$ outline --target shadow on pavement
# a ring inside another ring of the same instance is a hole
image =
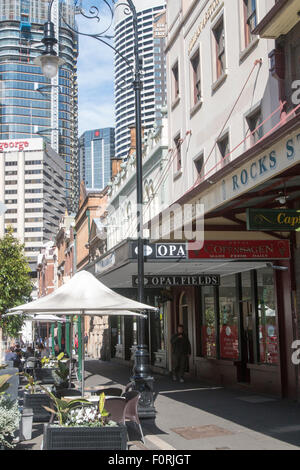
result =
[[[296,446],[300,446],[300,407],[298,403],[280,399],[275,397],[267,397],[250,391],[226,389],[199,381],[188,379],[182,384],[172,382],[169,376],[153,374],[154,378],[154,394],[156,402],[164,396],[173,401],[171,406],[188,406],[244,427],[248,429]],[[116,384],[125,386],[129,381],[132,368],[114,362],[88,361],[85,369],[92,374],[98,385],[107,385],[109,380],[109,385]],[[146,419],[141,421],[152,434],[167,434],[156,426],[155,420]],[[261,402],[250,402],[253,397],[261,398]],[[183,423],[183,425],[195,425],[198,423]]]

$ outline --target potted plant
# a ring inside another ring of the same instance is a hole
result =
[[[14,447],[13,439],[16,431],[19,427],[20,419],[21,415],[18,407],[18,403],[16,400],[12,400],[8,397],[4,395],[9,386],[8,381],[12,375],[7,374],[7,375],[0,376],[0,450],[10,449]]]
[[[49,421],[51,414],[45,410],[44,406],[51,406],[51,400],[49,396],[45,392],[41,390],[40,386],[40,382],[35,380],[32,376],[26,373],[23,373],[28,382],[25,388],[23,404],[24,408],[32,409],[33,413],[33,422],[42,422]]]
[[[48,358],[46,357],[41,359],[41,363],[42,367],[40,368],[36,368],[34,373],[36,380],[39,380],[43,384],[52,384],[56,386],[61,386],[62,388],[66,387],[68,377],[69,373],[68,369],[62,361],[64,357],[64,353],[60,353],[56,358],[52,357]]]
[[[102,394],[97,405],[91,403],[87,400],[78,398],[73,400],[59,399],[49,392],[46,392],[51,396],[56,409],[47,409],[58,417],[58,424],[44,424],[43,450],[61,450],[65,449],[88,450],[127,450],[127,431],[124,425],[115,423],[109,419],[109,414],[104,407],[106,395]]]

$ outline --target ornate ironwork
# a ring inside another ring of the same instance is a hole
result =
[[[82,6],[82,2],[79,0],[73,0],[77,14],[88,20],[94,20],[99,24],[104,25],[100,31],[94,33],[81,31],[77,28],[70,25],[63,14],[62,7],[62,3],[60,4],[61,10],[60,15],[65,26],[75,34],[96,39],[110,48],[127,64],[132,73],[134,73],[134,67],[122,53],[109,42],[114,36],[113,34],[109,35],[108,33],[112,30],[114,17],[116,8],[124,7],[123,11],[126,16],[132,14],[134,22],[136,15],[135,7],[131,0],[127,0],[126,2],[118,2],[118,0],[98,0],[99,5],[94,5],[84,8]],[[51,19],[51,12],[52,6],[55,0],[50,0],[49,5],[49,14],[48,12],[49,22]]]

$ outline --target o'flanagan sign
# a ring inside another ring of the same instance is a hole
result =
[[[278,210],[266,209],[247,209],[246,213],[247,215],[247,230],[265,230],[288,231],[295,231],[300,230],[300,210],[294,210],[282,209]]]
[[[251,241],[243,240],[225,240],[217,241],[205,241],[202,249],[198,250],[193,250],[193,244],[190,244],[188,248],[188,255],[189,259],[270,259],[289,259],[291,255],[290,252],[290,245],[289,241],[283,240],[255,240]]]
[[[196,275],[188,275],[184,274],[182,275],[158,275],[144,276],[144,284],[146,288],[152,287],[154,288],[184,286],[220,286],[220,275],[208,275],[204,274]],[[138,277],[133,275],[132,280],[133,286],[136,287],[138,283]]]

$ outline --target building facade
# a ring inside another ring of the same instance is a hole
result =
[[[48,17],[48,0],[2,0],[0,7],[0,70],[1,74],[0,87],[1,120],[0,127],[0,139],[25,139],[42,136],[51,144],[52,148],[64,158],[65,166],[65,189],[66,199],[69,209],[75,210],[79,195],[78,186],[78,167],[77,82],[77,75],[76,64],[78,52],[77,36],[65,26],[62,17],[73,27],[75,23],[75,8],[71,0],[55,1],[53,5],[52,17],[58,42],[56,49],[65,62],[59,71],[58,76],[50,81],[43,76],[40,67],[34,64],[34,59],[42,52],[39,48],[43,35],[42,27]]]
[[[188,369],[190,374],[226,385],[235,386],[246,385],[251,390],[297,399],[297,367],[291,360],[292,343],[297,337],[296,276],[293,253],[297,246],[292,227],[284,228],[282,224],[271,224],[266,221],[281,214],[280,219],[297,207],[297,182],[299,153],[296,141],[298,122],[297,107],[284,90],[290,90],[288,81],[282,82],[274,34],[263,39],[255,33],[256,28],[272,10],[278,11],[280,2],[243,0],[236,2],[214,0],[199,2],[177,0],[177,6],[170,0],[167,7],[168,36],[166,41],[169,126],[169,146],[176,150],[169,163],[171,175],[169,189],[171,200],[180,206],[189,205],[194,214],[198,205],[202,207],[203,231],[196,232],[197,216],[190,216],[197,242],[184,235],[182,219],[178,221],[176,235],[184,244],[190,274],[204,275],[200,287],[196,278],[181,280],[168,288],[172,297],[171,308],[171,329],[174,333],[178,324],[183,322],[192,346]],[[297,24],[286,38],[291,51],[295,44]],[[287,71],[293,68],[293,59],[285,53]]]
[[[164,16],[165,12],[165,2],[161,0],[144,0],[142,1],[134,1],[138,15],[139,47],[140,57],[143,62],[142,71],[143,88],[142,93],[142,124],[145,130],[152,128],[155,122],[161,119],[160,108],[165,105],[166,99],[165,64],[163,48],[164,46],[165,24]],[[115,132],[116,158],[127,158],[130,144],[130,134],[129,127],[135,123],[135,104],[134,91],[132,87],[133,72],[124,61],[122,57],[116,54],[115,59],[115,115],[116,127]],[[134,67],[134,53],[132,15],[126,15],[126,9],[121,5],[116,9],[115,24],[115,47]]]
[[[104,189],[111,178],[111,174],[112,160],[115,156],[114,133],[114,128],[107,128],[105,129],[97,129],[84,132],[79,141],[80,180],[80,181],[84,181],[86,189],[91,190],[100,191]]]
[[[149,318],[148,335],[151,364],[167,372],[172,370],[172,354],[170,339],[179,324],[183,324],[192,345],[186,373],[219,384],[299,400],[299,366],[293,355],[299,327],[299,264],[297,256],[299,249],[297,212],[299,204],[299,88],[298,84],[299,42],[299,7],[297,2],[277,1],[208,1],[169,0],[167,4],[168,35],[165,48],[167,68],[168,124],[167,153],[164,159],[164,177],[159,178],[165,183],[166,206],[159,207],[151,216],[152,232],[147,240],[148,219],[145,219],[145,302],[164,306],[164,311],[157,319]],[[110,250],[91,266],[102,281],[131,295],[137,270],[136,240],[112,234]],[[135,336],[133,325],[117,325],[112,328],[112,340],[124,359],[130,359]],[[112,182],[109,200],[126,188],[127,176],[121,175]],[[120,212],[114,229],[114,219],[110,220],[110,230],[116,230],[127,220]],[[163,187],[159,179],[155,194]],[[153,339],[163,332],[157,345]],[[144,175],[148,171],[144,162]],[[185,206],[188,214],[183,218]]]
[[[64,177],[64,160],[41,138],[13,140],[0,140],[0,200],[5,203],[6,211],[0,218],[0,236],[3,236],[8,226],[12,227],[16,236],[25,246],[25,253],[28,259],[34,277],[36,277],[37,256],[41,248],[45,243],[54,241],[60,220],[65,210]]]

